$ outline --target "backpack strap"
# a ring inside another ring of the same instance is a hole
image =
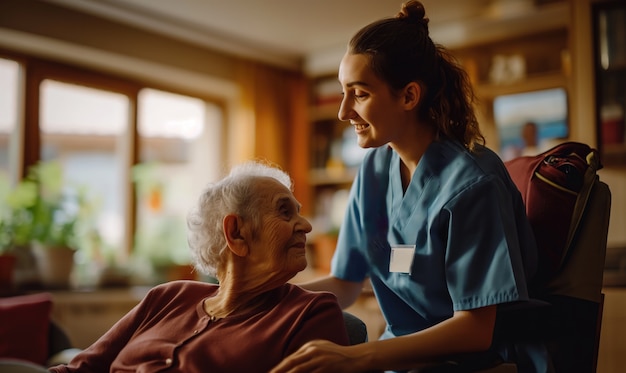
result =
[[[602,168],[602,164],[600,162],[599,155],[596,149],[589,149],[588,153],[585,157],[588,167],[585,172],[583,179],[583,185],[579,193],[573,210],[567,239],[563,254],[561,258],[561,265],[563,264],[578,228],[589,199],[590,194],[593,187],[599,179],[597,173],[598,170]]]

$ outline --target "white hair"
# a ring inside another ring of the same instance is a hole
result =
[[[201,194],[195,207],[191,209],[187,217],[188,235],[188,244],[191,251],[191,256],[197,270],[210,276],[216,277],[217,271],[221,264],[226,245],[223,229],[223,218],[228,214],[233,213],[251,221],[255,227],[258,227],[259,219],[258,205],[261,200],[253,187],[256,179],[263,177],[274,178],[292,191],[292,180],[288,174],[275,166],[254,161],[250,161],[233,167],[229,175],[217,182],[207,185]]]

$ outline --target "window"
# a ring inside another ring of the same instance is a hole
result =
[[[136,210],[137,214],[137,228],[134,240],[136,253],[149,258],[157,268],[169,264],[184,264],[189,262],[189,253],[186,236],[186,214],[193,205],[205,184],[215,179],[220,174],[220,163],[213,160],[220,160],[221,112],[218,106],[195,98],[152,89],[142,89],[138,97],[138,106],[139,162],[133,169],[133,175],[137,188]]]
[[[89,236],[90,240],[97,242],[99,252],[88,255],[91,260],[93,256],[118,256],[123,252],[118,249],[124,246],[125,230],[127,226],[125,216],[125,185],[124,174],[128,164],[124,139],[130,131],[130,99],[123,94],[46,79],[40,85],[40,117],[41,159],[45,161],[56,161],[61,164],[63,172],[63,184],[87,190],[86,197],[93,209],[94,229]],[[90,242],[81,242],[86,246]]]
[[[214,101],[186,95],[182,92],[159,90],[120,77],[21,56],[22,65],[10,58],[0,59],[0,82],[3,88],[0,92],[0,182],[12,174],[17,180],[28,167],[40,161],[55,162],[62,168],[62,186],[68,190],[75,187],[84,192],[91,209],[89,230],[84,230],[76,260],[75,286],[84,287],[95,286],[102,269],[113,264],[124,267],[130,266],[138,282],[153,283],[166,279],[158,276],[159,264],[189,264],[186,234],[186,215],[204,186],[220,177],[223,171],[223,108]],[[134,267],[138,264],[153,264],[150,268]],[[12,134],[24,134],[23,140]]]
[[[19,96],[20,88],[19,84],[20,66],[17,62],[0,58],[0,90],[0,180],[6,180],[7,182],[15,177],[16,172],[11,168],[16,162],[11,159],[16,156],[12,149],[15,142],[10,140],[15,137],[14,135],[17,128],[19,108]]]

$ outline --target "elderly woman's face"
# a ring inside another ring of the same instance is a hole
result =
[[[310,232],[312,228],[307,219],[300,215],[300,205],[290,190],[273,178],[263,178],[258,181],[255,188],[261,197],[260,216],[260,230],[256,235],[257,239],[250,243],[251,250],[250,254],[260,270],[266,273],[285,272],[294,274],[306,268],[307,263],[305,254],[306,234]]]

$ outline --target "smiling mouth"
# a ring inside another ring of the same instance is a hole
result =
[[[366,123],[364,124],[353,124],[354,128],[355,128],[355,132],[359,133],[360,132],[366,129],[370,126],[370,125]]]

